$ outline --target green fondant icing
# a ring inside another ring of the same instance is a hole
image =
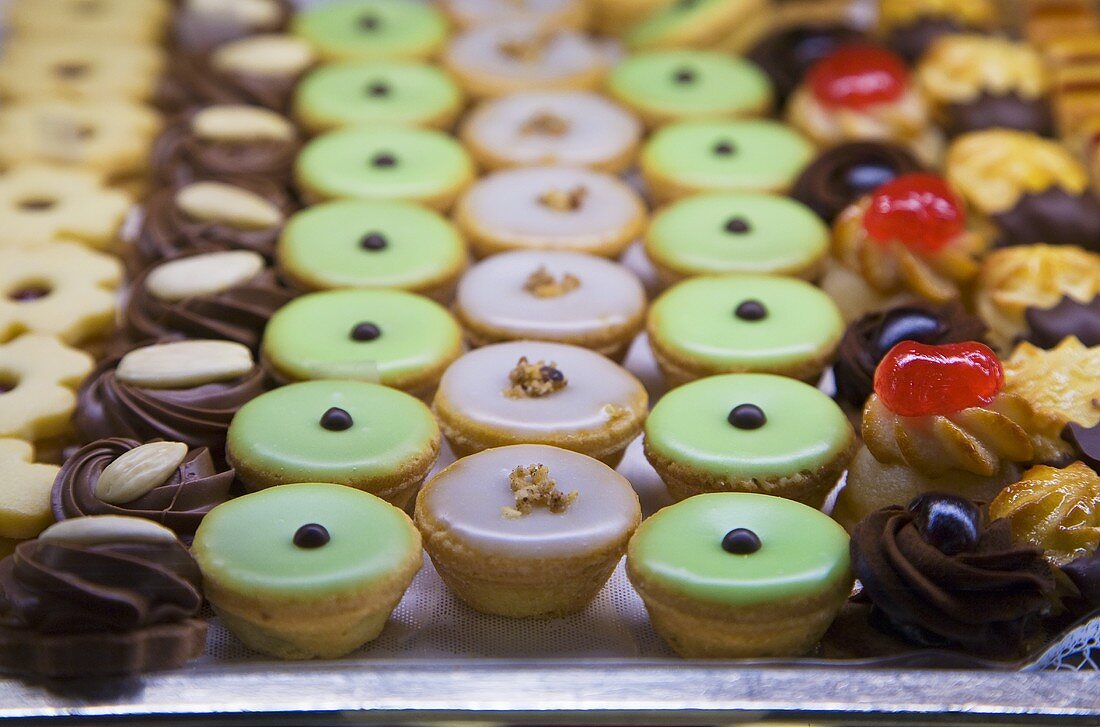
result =
[[[659,42],[668,35],[675,32],[684,24],[705,23],[711,15],[721,12],[732,0],[674,0],[663,9],[659,10],[634,26],[626,36],[627,45],[632,48],[645,48]]]
[[[829,242],[829,230],[809,208],[789,198],[770,195],[747,193],[714,193],[689,197],[670,206],[654,218],[647,234],[647,247],[652,257],[676,270],[690,274],[792,272],[812,265],[826,254]],[[726,229],[727,223],[735,219],[743,220],[749,228],[744,232],[731,232]]]
[[[313,483],[278,486],[231,500],[210,511],[196,533],[192,551],[206,579],[218,582],[221,586],[249,596],[313,599],[348,594],[385,583],[419,546],[415,530],[400,511],[376,497],[345,486]],[[331,541],[318,548],[300,548],[292,543],[297,528],[314,522],[327,528]]]
[[[704,378],[672,390],[657,402],[645,424],[646,444],[656,453],[677,463],[714,475],[735,479],[780,477],[804,471],[813,471],[840,456],[851,441],[851,428],[843,412],[828,396],[813,387],[791,378],[764,374],[731,374]],[[763,427],[750,430],[738,429],[729,423],[728,416],[733,408],[742,404],[753,404],[761,408],[767,420]]]
[[[350,381],[313,381],[282,386],[253,399],[236,414],[229,429],[227,443],[231,457],[252,469],[270,473],[281,482],[310,480],[342,483],[392,476],[423,456],[439,436],[438,427],[430,411],[421,401],[400,391],[375,384]],[[349,429],[334,432],[321,426],[321,418],[332,406],[347,411],[353,423]]]
[[[631,543],[631,568],[646,578],[672,591],[694,599],[729,606],[753,606],[784,602],[818,595],[850,577],[848,535],[835,521],[811,507],[783,498],[749,493],[715,493],[699,495],[661,510],[642,524]],[[720,546],[724,535],[735,528],[748,528],[760,537],[762,548],[749,555],[732,555]]]
[[[372,128],[374,127],[343,129],[322,134],[305,145],[297,160],[296,173],[299,181],[306,189],[323,196],[377,199],[423,199],[447,193],[470,178],[473,172],[472,162],[464,148],[448,135],[436,131],[398,127]],[[397,162],[391,166],[377,166],[372,162],[380,155],[391,155]]]
[[[771,88],[767,77],[751,62],[724,53],[690,50],[672,50],[651,52],[629,57],[615,67],[608,81],[612,94],[630,105],[654,112],[683,116],[730,114],[761,108],[771,98]],[[692,83],[677,82],[676,77],[683,70],[693,74]]]
[[[787,367],[825,356],[838,344],[844,330],[844,322],[834,302],[821,290],[799,279],[765,275],[727,275],[692,278],[673,287],[656,300],[650,310],[649,327],[663,349],[717,368],[763,370]],[[768,313],[761,320],[745,320],[734,314],[737,307],[745,301],[759,301]]]
[[[414,377],[426,370],[440,367],[457,355],[461,346],[460,329],[449,313],[440,305],[424,297],[400,291],[380,290],[334,290],[301,296],[277,311],[267,325],[263,342],[263,356],[284,376],[296,379],[354,379],[390,384],[407,377]],[[351,332],[359,323],[373,323],[381,329],[381,336],[371,341],[353,340]]]
[[[422,57],[432,55],[447,38],[447,21],[431,4],[404,0],[353,0],[321,5],[299,12],[293,20],[292,31],[314,45],[325,58],[364,59]]]
[[[717,191],[740,191],[769,190],[787,187],[815,154],[811,143],[789,127],[775,121],[759,120],[735,120],[731,121],[684,121],[666,126],[652,136],[642,151],[642,167],[684,184],[701,189]],[[733,152],[727,155],[715,154],[715,148],[722,143],[732,146]]]
[[[372,287],[410,288],[439,280],[460,267],[468,256],[464,241],[453,225],[439,214],[414,204],[394,201],[338,200],[314,206],[292,216],[283,230],[277,253],[280,266],[295,278],[317,288]],[[360,243],[369,234],[379,234],[385,238],[386,246],[378,250],[364,249]]]
[[[343,63],[319,67],[302,80],[296,90],[295,108],[304,116],[339,126],[362,124],[418,124],[446,113],[461,104],[461,95],[455,83],[443,72],[437,68],[422,63],[395,61],[368,61]],[[386,89],[385,93],[371,93],[372,88],[379,84]]]

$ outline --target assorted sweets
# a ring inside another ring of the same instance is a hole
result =
[[[419,597],[454,598],[484,614],[539,620],[583,612],[622,564],[659,637],[688,659],[823,656],[845,628],[870,630],[869,658],[927,646],[1007,661],[1032,653],[1068,623],[1100,609],[1100,292],[1099,109],[1091,87],[1100,16],[1080,7],[1030,7],[1021,30],[986,0],[880,0],[873,28],[845,2],[774,4],[765,0],[340,0],[298,8],[288,0],[12,0],[0,81],[0,669],[38,677],[114,676],[178,667],[205,652],[204,602],[248,649],[283,659],[341,658],[377,638],[425,562],[443,581]],[[614,469],[634,443],[676,503],[646,514],[630,481]]]

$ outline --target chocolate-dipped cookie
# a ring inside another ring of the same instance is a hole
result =
[[[207,447],[193,449],[182,443],[157,441],[146,444],[127,438],[108,438],[95,441],[79,449],[66,460],[55,480],[51,499],[53,514],[58,521],[92,515],[122,515],[142,518],[158,522],[182,536],[192,535],[207,512],[230,497],[230,489],[234,480],[234,470],[216,465]]]
[[[1025,339],[1042,348],[1052,348],[1069,336],[1075,336],[1087,347],[1100,346],[1100,295],[1087,302],[1082,302],[1066,295],[1052,308],[1028,307],[1024,313],[1028,331]]]
[[[973,31],[987,31],[994,25],[999,11],[991,0],[879,0],[878,29],[889,47],[910,63],[914,63],[940,38],[948,35]]]
[[[825,151],[805,168],[792,187],[791,196],[811,208],[827,222],[832,222],[845,208],[882,185],[904,174],[922,171],[922,166],[908,150],[895,144],[870,141],[856,141],[836,145]]]

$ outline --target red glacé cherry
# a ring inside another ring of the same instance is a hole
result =
[[[851,44],[838,48],[812,66],[807,75],[809,86],[818,102],[829,108],[849,108],[859,110],[878,104],[896,101],[904,92],[908,85],[908,72],[902,59],[888,50],[871,45]]]
[[[965,213],[961,202],[942,177],[927,173],[914,173],[900,176],[876,189],[863,219],[863,228],[871,238],[879,242],[898,241],[917,252],[931,254],[937,252],[965,230]]]
[[[997,356],[989,347],[973,341],[940,345],[929,345],[911,341],[903,341],[892,348],[877,367],[874,378],[874,391],[887,408],[899,415],[909,417],[950,414],[970,407],[987,405],[1002,390],[1004,383],[1003,367]]]

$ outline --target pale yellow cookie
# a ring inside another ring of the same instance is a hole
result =
[[[54,40],[17,38],[4,47],[4,61],[0,66],[0,95],[7,99],[37,98],[99,101],[113,99],[145,100],[152,96],[165,64],[164,51],[152,46],[111,43],[92,40],[68,39],[61,36]]]
[[[57,436],[67,431],[69,419],[77,403],[74,391],[91,371],[94,363],[92,357],[81,351],[66,346],[55,337],[42,334],[26,334],[6,344],[0,344],[0,437],[13,437],[33,441]]]
[[[1087,348],[1075,337],[1068,337],[1053,349],[1044,351],[1026,342],[1020,344],[1010,358],[1004,362],[1005,376],[1005,391],[1023,398],[1036,412],[1040,431],[1052,438],[1057,438],[1066,424],[1072,422],[1089,427],[1096,426],[1100,421],[1100,346]]]
[[[31,444],[17,439],[0,439],[0,537],[15,539],[33,538],[54,522],[51,506],[51,490],[59,468],[53,465],[34,463],[35,450]]]
[[[116,257],[88,249],[76,243],[56,242],[47,244],[4,250],[0,258],[0,339],[7,340],[25,332],[51,334],[74,346],[107,334],[113,326],[118,288],[122,280],[122,265]]]
[[[35,165],[18,166],[0,178],[0,248],[48,242],[57,239],[75,240],[96,248],[109,248],[116,242],[120,228],[132,204],[131,198],[123,192],[106,188],[98,175],[89,171]]]
[[[172,11],[170,0],[12,0],[7,16],[7,28],[13,36],[49,39],[87,39],[113,42],[158,42],[163,36]]]
[[[38,163],[87,169],[98,173],[108,180],[126,179],[146,173],[150,148],[161,127],[161,117],[148,107],[124,100],[73,102],[50,100],[37,100],[17,103],[0,108],[0,167],[10,167],[21,164]]]

